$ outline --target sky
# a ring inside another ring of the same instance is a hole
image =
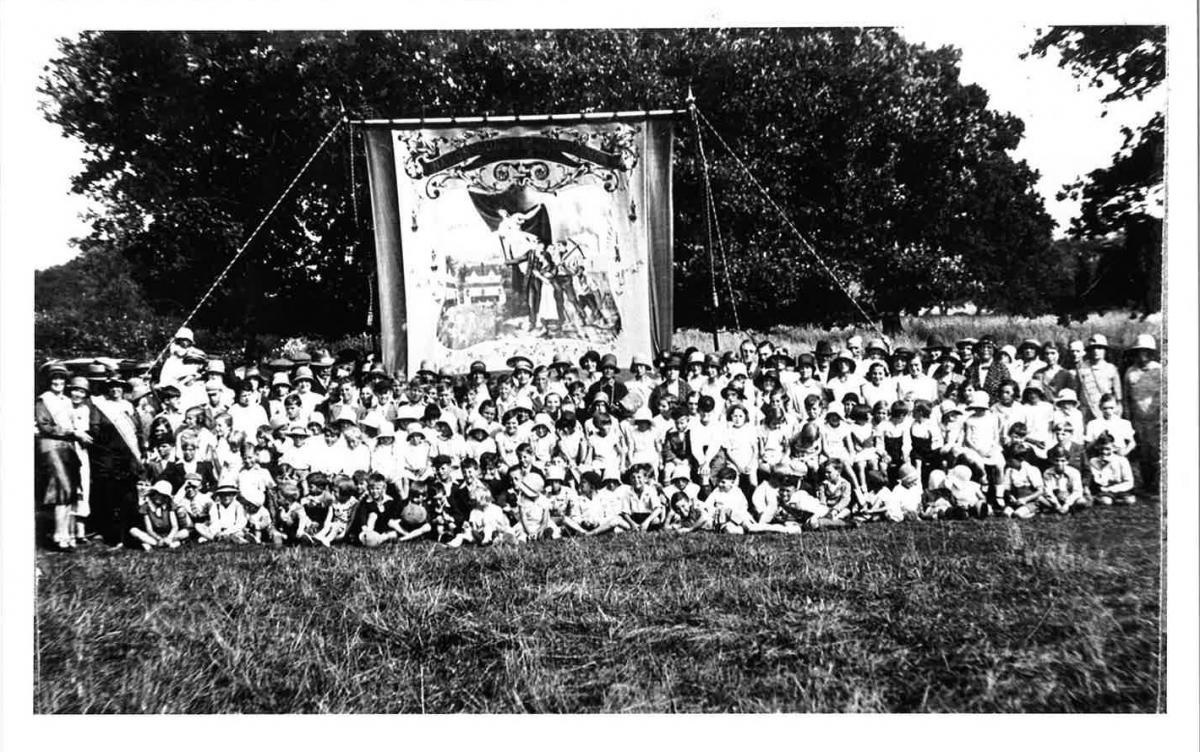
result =
[[[1165,89],[1144,100],[1110,104],[1104,118],[1103,91],[1088,87],[1056,65],[1056,57],[1019,59],[1036,35],[1036,27],[990,23],[942,23],[926,21],[900,27],[906,38],[933,48],[951,44],[961,50],[961,80],[981,85],[990,95],[992,108],[1012,113],[1025,121],[1025,137],[1013,155],[1026,161],[1041,174],[1038,187],[1049,213],[1058,224],[1054,234],[1061,237],[1078,208],[1075,202],[1057,200],[1055,194],[1065,184],[1095,168],[1107,165],[1122,142],[1121,126],[1136,127],[1147,121],[1156,108],[1165,107]],[[63,136],[57,127],[45,121],[36,107],[38,73],[57,52],[53,36],[26,40],[28,53],[22,57],[23,74],[14,78],[28,84],[27,101],[31,103],[24,113],[21,128],[41,165],[27,189],[44,198],[42,213],[45,220],[33,250],[34,268],[44,268],[68,261],[76,252],[69,240],[87,234],[87,226],[80,216],[90,208],[87,199],[70,193],[70,178],[79,172],[84,152],[80,142]]]

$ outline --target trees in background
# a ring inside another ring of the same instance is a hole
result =
[[[891,29],[688,30],[262,33],[90,32],[64,42],[43,81],[48,118],[87,145],[88,158],[73,187],[103,204],[86,252],[120,255],[148,304],[159,313],[180,315],[190,309],[341,113],[380,117],[597,111],[680,106],[690,85],[698,105],[874,319],[965,300],[1019,314],[1044,309],[1058,274],[1049,249],[1052,223],[1034,189],[1036,172],[1010,157],[1024,130],[1019,119],[989,109],[986,91],[958,81],[958,51],[912,45]],[[365,328],[373,252],[361,141],[347,130],[324,151],[197,320],[200,324],[262,331],[340,334]],[[717,273],[723,321],[737,308],[744,326],[788,322],[849,322],[858,317],[855,307],[781,222],[710,133],[704,131],[725,251],[712,270],[706,251],[701,168],[695,130],[687,118],[679,119],[675,169],[677,322],[684,325],[710,321],[710,275]]]
[[[1072,222],[1069,232],[1074,239],[1089,241],[1097,258],[1082,260],[1088,276],[1075,303],[1076,312],[1083,313],[1097,308],[1129,306],[1149,314],[1161,307],[1165,118],[1160,110],[1138,129],[1123,128],[1123,143],[1109,165],[1095,169],[1063,189],[1059,196],[1081,201],[1080,213]],[[1053,49],[1059,53],[1059,65],[1105,93],[1101,100],[1105,104],[1131,98],[1142,99],[1162,85],[1166,77],[1166,28],[1161,26],[1055,27],[1041,31],[1028,54],[1043,56]]]

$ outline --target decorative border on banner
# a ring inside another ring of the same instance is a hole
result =
[[[438,198],[449,183],[465,183],[471,188],[488,193],[499,193],[511,187],[530,187],[548,193],[593,177],[607,192],[615,192],[625,184],[628,173],[638,166],[640,157],[636,142],[641,126],[615,122],[610,128],[602,130],[549,126],[535,133],[514,137],[501,137],[502,132],[493,128],[465,130],[455,136],[429,135],[418,130],[396,134],[406,151],[403,168],[407,176],[414,181],[424,179],[424,194],[431,199]]]

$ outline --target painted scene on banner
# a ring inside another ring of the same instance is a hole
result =
[[[411,368],[426,359],[451,370],[464,370],[476,359],[498,369],[516,352],[547,360],[559,352],[574,360],[585,351],[648,352],[650,347],[648,242],[639,206],[641,129],[637,124],[609,123],[536,127],[398,130],[394,133],[407,321],[408,362]]]

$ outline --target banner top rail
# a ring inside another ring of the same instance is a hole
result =
[[[361,126],[392,126],[465,125],[491,123],[502,124],[550,122],[607,121],[630,119],[641,119],[651,117],[667,117],[686,114],[688,109],[660,109],[656,110],[643,110],[531,115],[498,115],[404,118],[350,119],[348,123]]]

